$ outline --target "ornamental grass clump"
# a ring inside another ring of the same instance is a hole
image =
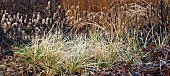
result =
[[[93,68],[97,68],[110,66],[111,62],[115,60],[116,54],[118,51],[119,47],[111,47],[113,46],[112,44],[109,46],[107,41],[100,36],[94,35],[89,38],[85,36],[78,37],[70,40],[66,42],[66,39],[63,39],[61,35],[59,36],[55,34],[50,34],[40,39],[38,38],[34,39],[30,45],[22,49],[24,51],[19,51],[16,53],[20,54],[20,57],[19,61],[23,63],[30,63],[32,64],[32,68],[34,68],[34,73],[37,75],[41,74],[41,72],[42,72],[48,75],[63,74],[72,74],[81,73],[81,69],[83,68],[87,70],[92,70]],[[44,70],[39,70],[40,68],[44,68]],[[119,46],[118,44],[114,44],[115,46]]]

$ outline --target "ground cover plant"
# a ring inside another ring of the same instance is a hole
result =
[[[115,76],[119,75],[132,76],[170,76],[170,33],[169,35],[170,27],[169,20],[170,9],[168,0],[159,0],[155,1],[151,0],[121,0],[123,1],[115,0],[63,0],[53,1],[37,2],[36,0],[29,4],[28,3],[29,7],[25,7],[20,0],[15,4],[19,4],[21,8],[27,8],[22,10],[16,9],[18,12],[15,14],[16,11],[9,10],[3,8],[7,8],[8,3],[16,3],[11,1],[6,0],[1,2],[0,22],[0,61],[0,75],[5,76],[11,75],[32,76],[70,76],[74,75],[83,76]],[[33,4],[43,4],[47,5],[37,6]],[[32,5],[36,9],[30,9]],[[90,4],[85,4],[86,1]],[[10,9],[14,6],[9,6]],[[24,12],[23,10],[28,11]]]

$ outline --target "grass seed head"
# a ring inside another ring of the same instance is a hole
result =
[[[61,9],[61,5],[59,5],[58,7],[59,11]]]
[[[45,23],[45,19],[42,19],[42,25],[46,24]]]
[[[47,10],[50,10],[51,8],[51,2],[49,1],[47,6]]]
[[[72,10],[74,10],[74,6],[72,4],[71,9]]]

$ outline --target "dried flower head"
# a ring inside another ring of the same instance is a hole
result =
[[[57,14],[58,13],[54,13],[53,16],[53,20],[56,18]]]
[[[5,23],[4,22],[6,18],[2,18],[1,23]]]
[[[38,12],[37,16],[37,20],[39,18],[40,20],[41,15],[40,17],[40,12]]]
[[[6,25],[6,21],[3,25],[4,31],[4,33],[6,33],[8,28],[7,23]]]
[[[66,13],[66,16],[69,16],[71,11],[72,10],[68,10]]]
[[[35,23],[37,19],[35,19],[34,18],[33,23]]]
[[[79,18],[79,21],[82,21],[82,18]]]
[[[11,22],[7,22],[7,25],[10,26],[11,26]]]
[[[8,15],[8,18],[11,18],[11,15]]]
[[[79,9],[79,6],[76,6],[76,9]]]
[[[13,19],[16,19],[16,17],[17,16],[13,15]]]
[[[24,19],[24,23],[27,23],[27,19]]]
[[[19,14],[20,15],[18,11],[17,16],[17,18],[19,18]]]
[[[7,13],[5,9],[4,11],[5,15]]]
[[[42,19],[42,23],[44,26],[45,22],[45,19]]]
[[[52,9],[51,8],[51,2],[49,0],[48,4],[47,8],[48,6],[48,10]]]
[[[50,24],[49,23],[49,18],[47,16],[46,21],[46,25]]]
[[[14,27],[18,25],[19,24],[15,22],[15,23],[12,24],[12,27]]]
[[[35,13],[33,13],[32,19],[36,18],[35,17]]]
[[[25,19],[27,19],[27,17],[29,16],[25,15]]]
[[[3,14],[2,18],[6,18],[4,17],[7,15]]]
[[[72,4],[71,9],[72,10],[74,10],[74,6]]]
[[[61,6],[59,4],[58,9],[61,9]]]
[[[83,11],[83,15],[86,16],[87,15],[87,11]]]

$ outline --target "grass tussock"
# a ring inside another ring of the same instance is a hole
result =
[[[40,72],[46,72],[44,73],[48,75],[61,74],[75,74],[76,72],[80,73],[81,69],[92,70],[94,69],[92,68],[98,68],[107,67],[115,60],[116,54],[120,48],[120,47],[118,46],[122,44],[118,44],[114,43],[113,45],[109,45],[107,44],[109,43],[102,39],[98,39],[102,37],[96,36],[95,36],[91,38],[87,38],[84,36],[76,38],[66,42],[65,41],[61,36],[59,37],[58,37],[54,34],[55,35],[50,35],[45,38],[33,40],[32,45],[30,46],[28,46],[22,49],[23,52],[19,52],[19,50],[17,53],[21,54],[20,57],[20,62],[25,63],[32,63],[32,68],[36,68],[34,69],[34,73],[37,75],[42,73]],[[40,68],[44,68],[44,70],[39,70]]]
[[[63,75],[87,75],[88,71],[92,71],[96,70],[100,71],[102,67],[103,68],[113,67],[113,63],[124,62],[129,65],[134,64],[139,64],[137,65],[143,64],[149,62],[155,62],[157,57],[153,57],[156,55],[149,55],[152,54],[159,54],[157,49],[170,46],[169,41],[170,34],[169,33],[169,16],[168,5],[169,4],[167,0],[161,0],[156,2],[152,2],[149,0],[144,1],[129,0],[119,1],[115,0],[115,2],[110,0],[105,1],[103,0],[81,0],[77,2],[74,0],[68,0],[70,1],[63,0],[63,3],[66,10],[66,22],[69,26],[70,31],[67,36],[58,35],[58,31],[52,34],[49,32],[42,38],[35,37],[30,44],[16,51],[15,57],[17,57],[17,63],[21,63],[23,65],[27,66],[27,69],[20,73],[20,75],[28,75],[28,74],[41,76],[42,75],[51,76],[58,75],[56,76]],[[86,1],[91,4],[82,4]],[[160,7],[155,5],[156,3],[160,4]],[[50,8],[50,2],[48,5]],[[149,49],[149,52],[145,49]],[[147,59],[149,61],[143,61]],[[168,53],[170,52],[164,51]],[[60,6],[57,7],[60,8]]]

